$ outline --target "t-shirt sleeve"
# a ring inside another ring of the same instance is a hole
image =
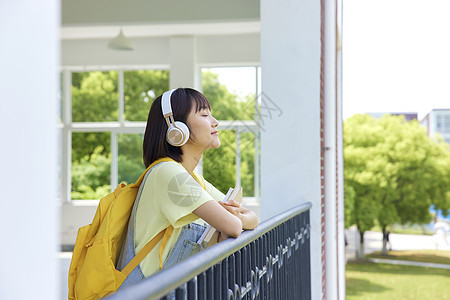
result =
[[[161,212],[174,227],[180,227],[196,220],[199,217],[192,213],[198,207],[207,202],[216,199],[202,188],[202,187],[180,164],[168,162],[164,164],[156,170],[154,184],[158,204]]]
[[[214,186],[210,183],[204,179],[202,178],[204,181],[206,186],[206,190],[208,194],[209,194],[217,201],[222,201],[225,197],[225,195]]]

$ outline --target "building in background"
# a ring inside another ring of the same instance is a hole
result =
[[[448,109],[432,109],[421,121],[421,125],[427,128],[428,136],[435,136],[438,132],[442,136],[445,142],[450,144],[450,108]]]
[[[379,118],[386,114],[397,116],[403,115],[407,121],[416,120],[418,119],[418,115],[417,112],[377,112],[373,113],[370,113],[368,114],[375,118]]]

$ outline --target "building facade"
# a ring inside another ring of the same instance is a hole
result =
[[[436,134],[440,134],[446,143],[450,144],[450,109],[433,109],[421,120],[421,124],[427,129],[428,135],[432,137],[436,136]]]

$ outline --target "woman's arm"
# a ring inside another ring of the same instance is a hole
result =
[[[216,201],[208,201],[197,208],[192,212],[196,215],[205,221],[217,230],[224,233],[228,236],[233,237],[239,236],[242,231],[243,227],[243,223],[239,217],[235,215],[230,213]]]

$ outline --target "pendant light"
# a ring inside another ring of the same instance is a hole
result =
[[[132,42],[128,38],[124,36],[122,29],[120,29],[120,31],[118,35],[116,37],[109,41],[108,46],[110,49],[119,50],[126,50],[131,51],[129,50],[134,50],[134,46]]]

